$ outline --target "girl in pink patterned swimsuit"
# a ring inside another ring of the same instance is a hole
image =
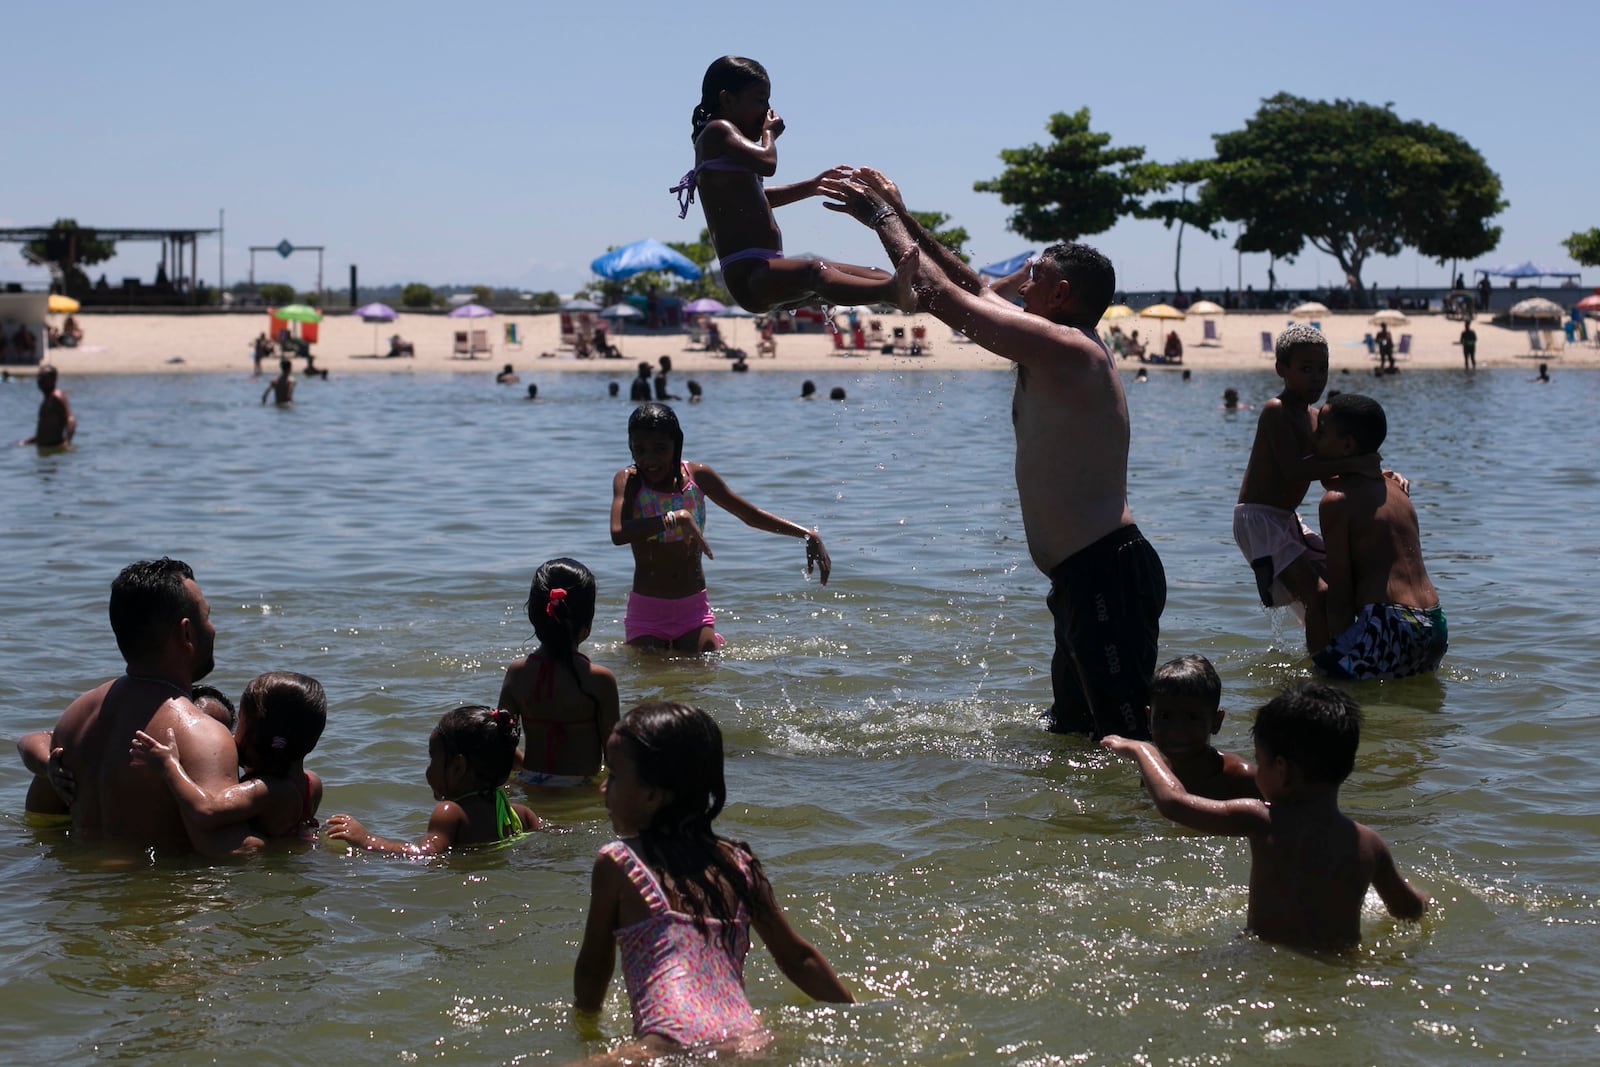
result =
[[[729,291],[741,306],[755,313],[822,302],[845,305],[891,303],[908,312],[916,310],[912,284],[919,262],[914,248],[891,275],[883,270],[822,260],[786,257],[772,209],[820,194],[825,179],[849,176],[849,168],[836,168],[807,181],[767,188],[762,181],[776,172],[775,140],[784,132],[784,121],[769,107],[770,81],[761,63],[742,57],[726,56],[714,61],[703,76],[701,101],[691,116],[697,164],[672,190],[679,198],[681,219],[699,190],[709,232]]]
[[[756,857],[746,844],[717,836],[711,825],[725,803],[722,736],[719,727],[707,713],[688,705],[664,703],[637,706],[622,719],[606,745],[605,804],[620,839],[602,848],[592,871],[590,908],[574,976],[576,1012],[591,1019],[603,1006],[619,947],[634,1020],[634,1041],[612,1052],[617,1059],[670,1054],[687,1048],[749,1050],[762,1046],[766,1036],[744,993],[743,967],[752,924],[784,974],[811,997],[839,1004],[854,1001],[821,953],[791,928]]]
[[[615,474],[610,526],[613,545],[631,545],[636,565],[625,617],[625,641],[631,646],[674,649],[690,653],[714,651],[723,641],[715,632],[700,557],[713,558],[703,532],[706,515],[705,500],[710,499],[753,528],[803,539],[808,574],[815,565],[825,586],[832,563],[818,532],[762,510],[735,494],[709,465],[682,461],[683,434],[675,413],[667,406],[654,402],[640,405],[629,418],[628,444],[634,463]]]

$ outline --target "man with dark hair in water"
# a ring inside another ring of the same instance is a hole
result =
[[[212,670],[215,633],[208,606],[187,564],[166,558],[132,564],[120,573],[111,588],[110,622],[127,667],[125,674],[80,696],[65,710],[52,731],[52,755],[76,782],[71,811],[73,833],[81,839],[132,852],[196,851],[215,859],[261,848],[245,822],[209,829],[187,827],[158,767],[131,759],[129,749],[138,730],[163,738],[169,730],[182,752],[184,769],[203,790],[219,792],[238,784],[238,752],[226,727],[197,708],[190,697],[192,685]]]
[[[989,286],[907,212],[896,186],[876,170],[864,169],[823,184],[824,194],[842,202],[834,207],[875,228],[892,261],[900,263],[911,248],[920,248],[922,259],[916,284],[921,308],[1018,367],[1011,414],[1017,443],[1015,473],[1030,556],[1052,583],[1047,603],[1054,618],[1055,650],[1051,666],[1054,697],[1048,724],[1053,731],[1148,738],[1149,682],[1156,665],[1159,620],[1167,595],[1162,561],[1134,524],[1125,492],[1130,431],[1126,402],[1115,365],[1095,329],[1115,290],[1115,271],[1103,254],[1082,244],[1055,244],[1013,274]]]

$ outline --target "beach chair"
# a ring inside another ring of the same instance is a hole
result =
[[[704,348],[706,340],[706,332],[703,321],[697,317],[693,317],[690,323],[686,335],[686,348]]]
[[[520,350],[523,346],[518,324],[514,322],[507,322],[504,328],[504,344],[506,348]]]
[[[493,349],[488,339],[488,330],[471,330],[469,358],[476,358],[477,353],[492,353]]]
[[[469,345],[469,339],[467,331],[455,331],[452,352],[452,356],[465,356],[471,359],[471,351]]]
[[[1202,343],[1220,344],[1220,337],[1214,320],[1207,317],[1204,321],[1204,327]]]
[[[1555,331],[1546,329],[1542,331],[1542,339],[1545,352],[1560,352],[1564,350],[1565,343],[1561,334]]]
[[[1539,333],[1535,328],[1527,330],[1530,352],[1537,353],[1543,351]]]
[[[1260,332],[1261,343],[1261,353],[1270,357],[1275,355],[1273,337],[1271,333],[1267,331]]]
[[[835,331],[832,333],[833,347],[835,354],[840,355],[848,355],[848,348],[846,342],[846,337],[842,331]]]
[[[908,348],[906,336],[906,329],[902,326],[897,326],[892,328],[892,341],[893,349],[896,353],[903,349]]]
[[[875,349],[879,348],[883,343],[883,327],[881,321],[877,320],[869,320],[867,325],[869,344]]]
[[[758,358],[776,358],[776,345],[773,326],[770,322],[762,328],[758,345]]]
[[[1396,360],[1403,358],[1409,358],[1411,353],[1412,334],[1406,333],[1401,335],[1395,353]]]
[[[866,332],[862,326],[856,324],[851,331],[852,345],[853,349],[864,352],[867,348],[867,343]]]
[[[923,325],[914,325],[911,329],[912,351],[919,354],[928,352],[930,348],[927,336],[927,327]]]

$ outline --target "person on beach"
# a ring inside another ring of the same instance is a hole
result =
[[[1388,847],[1376,832],[1346,817],[1338,808],[1338,788],[1352,771],[1359,741],[1360,711],[1352,696],[1326,684],[1302,683],[1288,689],[1258,710],[1254,725],[1256,780],[1263,799],[1212,800],[1191,794],[1168,767],[1153,744],[1111,736],[1100,742],[1113,752],[1134,758],[1161,814],[1182,825],[1208,833],[1249,838],[1251,855],[1246,927],[1262,939],[1310,949],[1338,950],[1359,944],[1362,907],[1369,887],[1375,888],[1391,915],[1406,920],[1420,919],[1429,902],[1428,896],[1412,887],[1398,871]]]
[[[64,392],[58,386],[58,370],[51,364],[42,364],[36,372],[36,385],[43,397],[38,411],[35,433],[19,442],[23,446],[33,445],[42,448],[56,448],[70,446],[76,431],[77,421]]]
[[[603,1006],[620,949],[624,980],[632,1009],[634,1041],[611,1052],[616,1063],[683,1052],[750,1052],[764,1047],[768,1038],[744,991],[744,963],[753,926],[784,975],[811,998],[836,1004],[855,1001],[821,952],[792,928],[757,857],[746,843],[721,837],[712,826],[726,803],[722,733],[710,715],[689,705],[664,703],[637,706],[624,717],[606,743],[609,775],[603,787],[606,809],[619,839],[602,847],[593,865],[589,910],[574,971],[574,1008],[579,1024],[598,1036],[596,1016]]]
[[[599,778],[605,741],[618,720],[620,703],[617,680],[611,670],[595,665],[577,650],[590,633],[596,606],[596,581],[589,569],[574,559],[556,558],[541,564],[532,579],[526,609],[540,646],[506,669],[497,704],[519,718],[525,745],[515,763],[514,779],[521,784],[549,788],[592,786]]]
[[[1547,383],[1551,380],[1548,371],[1548,364],[1542,362],[1538,365],[1537,374],[1534,378],[1527,379],[1530,382],[1534,382]]]
[[[776,140],[786,129],[782,118],[769,107],[771,86],[766,70],[756,60],[727,55],[711,63],[703,78],[701,99],[691,118],[696,164],[671,191],[679,196],[681,219],[698,193],[726,287],[741,307],[757,313],[818,303],[841,305],[891,303],[908,312],[915,308],[911,287],[917,266],[915,250],[901,259],[894,275],[878,269],[823,260],[786,258],[772,210],[819,194],[822,181],[847,174],[846,168],[835,168],[807,181],[764,188],[763,180],[777,173]]]
[[[1386,323],[1380,325],[1375,340],[1379,358],[1379,369],[1394,373],[1397,369],[1394,353],[1394,341]]]
[[[1330,462],[1312,457],[1318,415],[1313,407],[1328,383],[1329,350],[1324,334],[1309,325],[1293,325],[1278,335],[1275,344],[1275,371],[1285,384],[1281,393],[1263,405],[1233,515],[1233,537],[1254,573],[1258,593],[1264,607],[1291,607],[1302,619],[1326,571],[1324,542],[1296,513],[1313,479],[1344,473],[1382,473],[1377,456]]]
[[[520,735],[517,717],[510,711],[466,704],[445,714],[429,737],[426,779],[438,803],[432,811],[425,835],[415,843],[386,839],[370,833],[358,820],[345,813],[330,817],[325,827],[328,838],[347,842],[356,849],[416,856],[436,856],[458,846],[499,843],[547,827],[527,805],[510,800],[504,787],[512,771]]]
[[[497,374],[495,380],[496,384],[520,384],[520,379],[514,369],[513,363],[506,363],[501,371]]]
[[[670,393],[668,377],[672,369],[672,362],[670,356],[663,355],[658,358],[659,369],[655,374],[653,383],[654,393],[654,400],[663,402],[682,398]]]
[[[1403,485],[1393,478],[1358,473],[1325,478],[1319,516],[1327,549],[1327,578],[1306,617],[1307,643],[1317,666],[1334,677],[1353,679],[1400,677],[1434,671],[1448,648],[1448,625],[1422,558],[1417,514]],[[1344,392],[1323,407],[1316,434],[1316,454],[1327,461],[1369,456],[1374,461],[1387,433],[1386,415],[1376,399]]]
[[[637,403],[649,402],[652,398],[652,365],[647,361],[641,361],[637,368],[637,375],[630,387],[630,399]]]
[[[1472,327],[1471,321],[1469,318],[1465,323],[1459,337],[1459,342],[1462,348],[1464,364],[1464,370],[1473,371],[1476,365],[1475,356],[1477,336]]]
[[[1221,682],[1211,662],[1203,655],[1188,655],[1166,662],[1156,671],[1151,684],[1151,704],[1148,710],[1152,741],[1174,775],[1191,795],[1217,800],[1259,798],[1253,768],[1237,754],[1217,750],[1210,741],[1220,728],[1226,713],[1220,708]]]
[[[179,805],[157,769],[129,757],[135,734],[141,730],[181,746],[188,776],[207,793],[220,793],[240,783],[235,742],[225,726],[196,708],[190,688],[213,669],[215,633],[208,605],[187,563],[164,558],[130,564],[111,585],[110,622],[127,667],[125,674],[81,695],[65,710],[51,732],[52,755],[76,783],[71,805],[72,831],[79,839],[134,853],[195,851],[214,859],[258,850],[263,844],[243,820],[207,828],[187,825]]]
[[[261,404],[265,405],[269,396],[275,397],[275,403],[279,406],[292,405],[296,382],[292,375],[292,362],[285,357],[279,361],[279,375],[267,386],[262,395]]]
[[[675,413],[667,406],[652,402],[637,407],[628,420],[628,442],[634,463],[618,471],[614,478],[610,523],[612,544],[632,546],[635,572],[625,614],[625,639],[629,645],[701,653],[713,651],[722,644],[709,603],[700,557],[715,558],[703,534],[708,498],[752,528],[799,538],[805,543],[807,574],[816,567],[825,586],[831,571],[831,560],[818,532],[762,510],[737,495],[709,465],[682,461],[683,434]]]
[[[173,730],[167,730],[165,743],[143,730],[136,731],[130,753],[136,760],[157,764],[180,807],[186,827],[206,829],[246,819],[260,837],[314,840],[318,824],[315,815],[323,795],[321,777],[304,769],[303,760],[314,748],[327,722],[326,692],[315,678],[291,672],[268,672],[253,678],[241,696],[235,741],[244,776],[239,783],[220,792],[208,791],[186,774]]]
[[[1221,408],[1228,411],[1248,410],[1249,405],[1241,403],[1237,388],[1227,387],[1223,394]]]
[[[1055,244],[992,287],[910,215],[895,185],[875,170],[862,169],[851,179],[828,179],[822,191],[858,220],[875,228],[892,259],[915,247],[924,255],[916,282],[926,311],[1018,367],[1011,414],[1017,444],[1015,472],[1025,533],[1032,562],[1052,581],[1047,603],[1054,620],[1055,650],[1051,667],[1054,702],[1047,716],[1051,731],[1148,737],[1149,681],[1156,665],[1160,617],[1166,601],[1166,579],[1160,559],[1134,523],[1127,499],[1128,410],[1116,364],[1094,331],[1115,290],[1115,271],[1104,255],[1082,244]]]
[[[274,344],[263,330],[253,343],[252,355],[253,371],[253,377],[260,377],[263,362],[274,353]]]

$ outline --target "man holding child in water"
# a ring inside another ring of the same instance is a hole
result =
[[[219,793],[239,783],[238,751],[226,727],[194,706],[190,696],[192,684],[212,671],[215,632],[207,603],[186,563],[165,558],[128,565],[111,585],[110,622],[127,667],[125,674],[80,696],[70,704],[53,728],[51,745],[76,784],[71,809],[73,834],[122,851],[198,852],[213,859],[241,854],[263,846],[244,822],[209,829],[186,827],[178,806],[159,769],[129,757],[136,730],[165,738],[169,730],[182,751],[184,771],[204,790]]]
[[[1114,269],[1104,255],[1082,244],[1058,244],[992,288],[909,215],[895,185],[877,171],[861,168],[847,178],[826,178],[821,191],[843,204],[829,204],[875,229],[894,263],[920,248],[921,260],[916,285],[922,309],[1018,366],[1012,416],[1017,445],[1015,471],[1026,537],[1034,564],[1052,580],[1047,603],[1055,621],[1050,730],[1148,738],[1149,683],[1156,665],[1159,620],[1167,595],[1162,562],[1133,522],[1126,495],[1129,424],[1126,402],[1114,363],[1094,330],[1116,287]]]

